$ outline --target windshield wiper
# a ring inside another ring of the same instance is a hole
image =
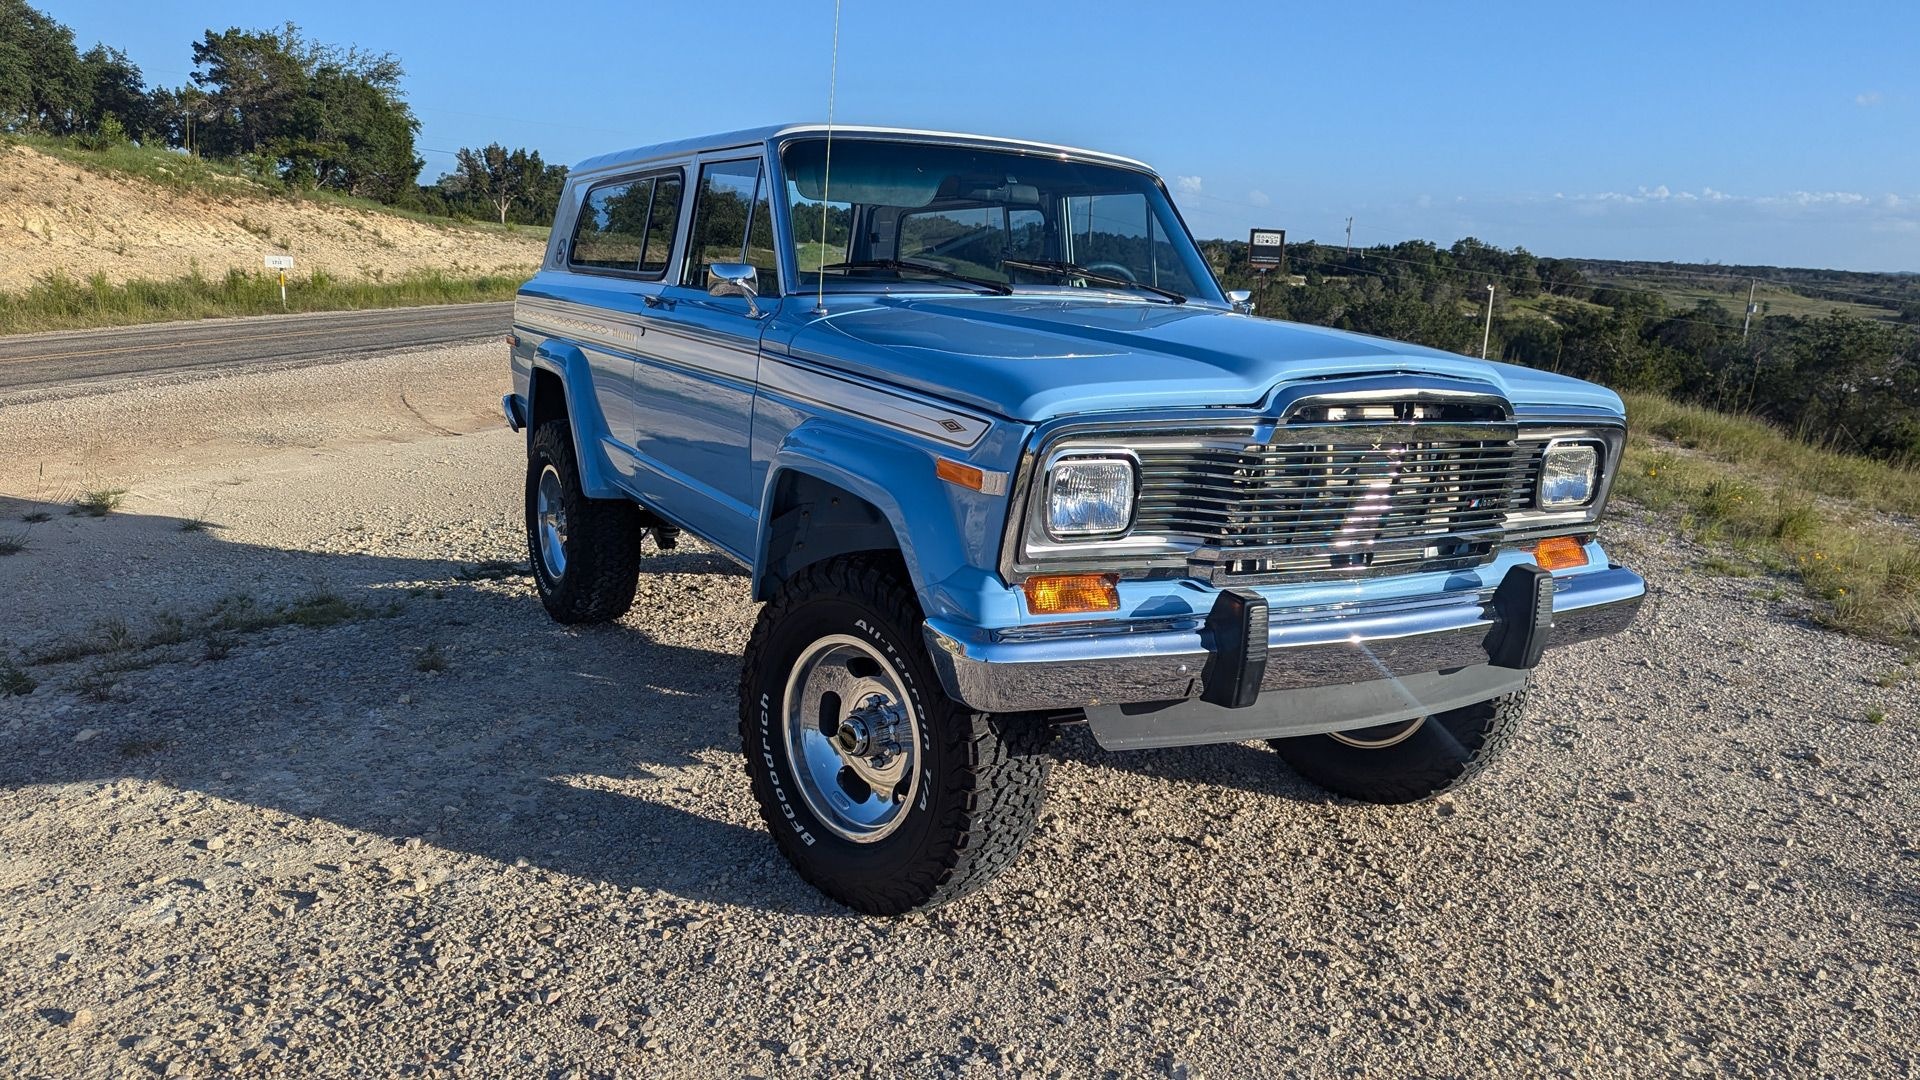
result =
[[[939,266],[900,259],[875,259],[834,263],[821,266],[822,271],[843,270],[878,269],[900,271],[913,271],[974,286],[997,295],[1011,295],[1013,290],[1005,284],[956,272]]]
[[[1007,258],[1000,262],[1004,266],[1033,271],[1053,273],[1065,277],[1079,277],[1091,282],[1154,293],[1176,304],[1185,304],[1188,298],[1180,292],[1116,275],[1102,273],[1074,263],[1054,260],[1031,260]]]

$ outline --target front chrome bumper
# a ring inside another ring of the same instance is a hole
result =
[[[1176,702],[1203,697],[1209,672],[1220,667],[1219,635],[1204,616],[1144,624],[1116,623],[995,632],[929,619],[924,628],[932,660],[949,695],[978,710],[997,713],[1059,711],[1144,703]],[[1258,680],[1260,693],[1346,685],[1488,665],[1503,615],[1495,606],[1494,589],[1418,600],[1294,611],[1274,610],[1268,615],[1264,669]],[[1550,623],[1539,626],[1549,648],[1615,633],[1631,622],[1645,593],[1645,582],[1629,569],[1615,566],[1553,581]]]

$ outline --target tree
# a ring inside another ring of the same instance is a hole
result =
[[[399,91],[404,69],[393,55],[328,45],[306,37],[290,22],[277,31],[208,31],[194,47],[194,90],[204,94],[205,107],[196,104],[185,88],[164,104],[181,119],[175,134],[190,137],[197,122],[201,148],[213,156],[266,158],[287,182],[297,187],[322,187],[389,201],[411,194],[422,161],[414,155],[414,141],[419,125]]]
[[[90,94],[74,44],[72,31],[21,0],[0,0],[0,129],[69,134],[82,129],[89,112]]]
[[[496,142],[478,150],[462,148],[456,153],[456,170],[460,189],[483,200],[496,210],[500,224],[506,224],[508,210],[516,202],[529,196],[530,174],[545,171],[539,167],[537,154],[530,157],[524,149],[509,151]]]
[[[291,22],[278,31],[244,31],[234,27],[218,34],[209,29],[192,47],[194,85],[207,94],[210,117],[200,133],[202,150],[211,156],[230,157],[264,152],[277,140],[284,140],[302,125],[299,114],[306,101],[310,64],[305,54],[309,47]]]
[[[152,105],[140,69],[130,61],[124,51],[98,44],[79,57],[79,73],[87,89],[89,99],[84,130],[97,131],[108,118],[116,120],[132,140],[144,142],[161,133],[151,111]]]

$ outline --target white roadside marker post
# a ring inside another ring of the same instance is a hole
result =
[[[278,271],[280,297],[282,301],[283,311],[287,309],[287,271],[294,267],[294,258],[290,255],[265,255],[264,262],[266,268]]]

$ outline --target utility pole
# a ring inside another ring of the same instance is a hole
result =
[[[1346,240],[1345,253],[1350,255],[1351,251],[1351,236],[1354,217],[1350,216],[1346,218]]]
[[[1757,279],[1750,279],[1750,290],[1749,299],[1743,321],[1743,327],[1742,336],[1743,344],[1747,343],[1751,317],[1755,309],[1755,296],[1757,288]]]
[[[1486,359],[1489,350],[1491,319],[1495,290],[1495,286],[1491,283],[1486,286],[1487,300],[1481,359]]]

